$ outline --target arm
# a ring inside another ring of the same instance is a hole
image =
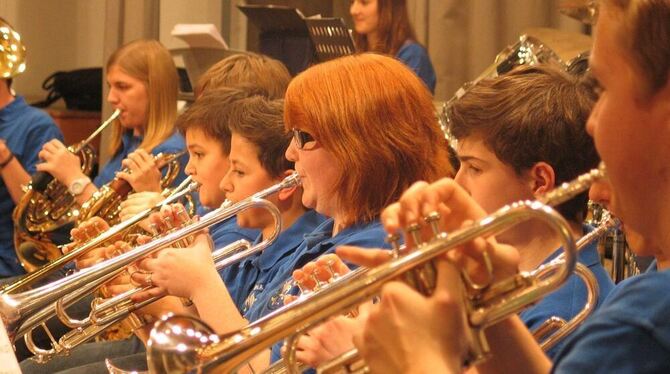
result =
[[[0,163],[6,163],[5,166],[0,169],[0,174],[14,203],[17,204],[23,195],[22,185],[27,184],[30,180],[30,176],[13,154],[6,144],[4,140],[0,140]]]
[[[37,171],[44,171],[49,173],[66,186],[70,186],[76,179],[86,178],[86,176],[81,170],[81,163],[77,155],[71,153],[58,139],[53,139],[45,144],[39,154],[39,158],[45,161],[36,166]],[[81,194],[76,196],[76,200],[80,205],[86,202],[97,190],[93,183],[89,183]]]

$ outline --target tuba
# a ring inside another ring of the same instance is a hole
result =
[[[15,209],[13,213],[14,229],[14,244],[17,256],[24,268],[30,272],[54,258],[60,256],[58,245],[69,243],[69,231],[73,228],[78,216],[78,204],[65,185],[56,180],[49,174],[45,172],[37,172],[25,188],[25,192]],[[84,141],[68,147],[69,151],[79,156],[83,174],[90,175],[97,157],[95,152],[89,143],[120,115],[121,111],[117,110],[105,121]]]
[[[147,347],[149,371],[161,373],[179,371],[213,371],[232,372],[252,357],[281,339],[301,333],[321,322],[377,295],[384,283],[417,271],[421,273],[432,260],[452,249],[482,236],[495,235],[513,226],[531,219],[539,219],[555,230],[562,239],[565,256],[562,260],[546,264],[535,271],[550,274],[539,278],[536,274],[524,272],[485,286],[473,284],[464,276],[466,315],[470,328],[468,332],[471,342],[467,362],[474,363],[486,358],[489,352],[484,329],[500,321],[558,288],[573,272],[576,262],[576,245],[567,222],[548,205],[558,205],[585,191],[594,181],[604,176],[604,167],[581,176],[572,182],[563,184],[536,201],[522,201],[504,207],[471,225],[449,233],[437,232],[433,239],[419,244],[414,251],[399,254],[397,258],[374,268],[357,270],[344,281],[336,281],[315,292],[308,298],[299,299],[285,307],[238,331],[222,336],[217,335],[202,322],[190,317],[170,317],[158,322],[152,331]],[[289,354],[286,358],[288,372],[296,372],[297,364],[291,348],[298,341],[294,338],[287,341]],[[426,285],[433,283],[430,274],[415,279],[427,279]]]

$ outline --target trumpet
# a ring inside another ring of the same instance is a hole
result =
[[[127,267],[140,259],[152,254],[169,245],[198,232],[210,226],[221,222],[234,216],[244,207],[255,206],[264,197],[284,189],[298,185],[300,180],[297,174],[286,177],[283,181],[233,205],[225,205],[204,215],[199,221],[169,233],[146,244],[138,246],[116,257],[81,270],[73,274],[43,286],[17,294],[11,294],[5,293],[0,296],[0,313],[11,341],[28,333],[56,314],[56,304],[59,300],[63,307],[68,307],[73,303],[115,277]],[[119,231],[113,228],[99,236],[112,237],[114,231]],[[230,259],[241,258],[243,252],[232,254]]]
[[[67,186],[54,180],[53,176],[45,172],[37,172],[32,177],[30,182],[24,188],[24,193],[13,212],[14,230],[14,240],[17,256],[24,268],[28,271],[34,270],[50,258],[50,254],[59,253],[57,245],[65,243],[69,237],[63,232],[68,232],[78,217],[78,206],[74,197],[68,191]],[[89,144],[95,138],[110,124],[120,116],[122,112],[118,109],[87,138],[82,142],[72,145],[66,148],[71,152],[78,155],[82,162],[81,166],[83,174],[90,175],[97,157],[94,150]]]
[[[148,365],[151,372],[196,371],[220,370],[224,372],[231,372],[260,352],[285,337],[294,336],[286,342],[289,348],[286,360],[288,372],[296,372],[297,363],[291,348],[297,340],[295,336],[328,318],[352,307],[378,294],[383,284],[424,265],[438,256],[482,236],[494,235],[530,219],[539,219],[555,230],[563,243],[565,254],[564,261],[543,265],[537,271],[550,271],[548,277],[539,278],[530,273],[523,272],[483,288],[472,284],[468,286],[465,301],[471,343],[467,362],[474,363],[485,358],[489,351],[483,329],[500,321],[557,288],[572,274],[576,261],[576,246],[567,221],[547,205],[556,205],[568,200],[589,187],[591,183],[604,176],[604,166],[558,187],[539,201],[522,201],[504,207],[471,225],[449,233],[439,233],[430,241],[420,244],[415,250],[374,268],[362,270],[354,277],[348,277],[346,282],[334,282],[315,292],[308,298],[302,298],[240,330],[223,336],[216,335],[201,322],[188,317],[172,317],[158,322],[152,331],[147,348]]]
[[[536,329],[532,333],[543,351],[548,351],[570,334],[594,311],[597,303],[599,292],[597,280],[591,271],[581,263],[577,263],[574,272],[585,284],[587,292],[587,299],[581,311],[568,322],[557,316],[551,317]],[[353,349],[317,367],[317,373],[322,374],[351,373],[361,373],[366,372],[367,368],[366,364],[358,355],[357,349]],[[577,252],[601,237],[620,224],[618,220],[608,216],[598,227],[581,237],[576,243]],[[539,278],[546,278],[551,271],[557,268],[552,266],[543,268],[532,272],[533,276]],[[286,370],[282,360],[274,364],[273,373],[285,373]],[[564,260],[564,255],[562,254],[552,261],[558,264]]]
[[[194,192],[199,188],[199,184],[195,182],[191,182],[191,178],[186,178],[173,192],[169,197],[150,208],[148,208],[125,221],[110,228],[92,240],[74,249],[43,266],[35,271],[25,275],[18,280],[6,286],[0,290],[0,295],[12,294],[28,288],[33,285],[38,281],[43,279],[48,275],[91,250],[98,247],[111,240],[117,237],[146,218],[153,212],[159,210],[162,206],[171,204]]]

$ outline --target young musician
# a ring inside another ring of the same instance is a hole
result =
[[[598,159],[592,140],[585,131],[585,124],[594,102],[593,93],[576,78],[552,66],[536,66],[519,69],[503,76],[480,81],[451,106],[449,112],[451,134],[458,140],[457,154],[460,161],[460,168],[454,179],[486,212],[491,213],[505,205],[521,200],[535,199],[561,183],[572,179],[596,166]],[[500,242],[516,246],[520,253],[520,270],[529,271],[556,258],[562,251],[559,237],[542,222],[532,220],[496,236]],[[559,317],[568,322],[584,308],[587,298],[587,290],[582,279],[574,275],[565,285],[538,303],[520,313],[521,320],[533,332],[552,317]],[[298,358],[313,366],[353,347],[353,342],[338,348],[331,344],[334,327],[324,326],[304,337],[299,344]],[[580,252],[579,261],[588,267],[598,281],[598,304],[602,303],[613,287],[613,283],[600,263],[596,240]],[[582,224],[586,209],[586,192],[575,199],[557,208],[569,222],[575,237],[581,237],[592,229]],[[315,274],[330,278],[323,263],[316,263]],[[293,276],[298,280],[307,279],[303,270]],[[558,352],[560,343],[547,352],[550,357]],[[342,321],[341,324],[359,328],[357,324]],[[303,282],[303,286],[309,288],[311,284]]]
[[[343,244],[377,247],[386,246],[378,219],[379,210],[395,198],[413,182],[421,178],[432,180],[450,173],[445,141],[436,120],[430,95],[419,79],[403,65],[391,58],[372,54],[365,54],[338,59],[312,67],[293,79],[287,91],[284,107],[285,130],[292,129],[293,140],[285,154],[302,178],[303,185],[302,204],[329,218],[307,236],[295,250],[274,264],[263,290],[254,294],[255,301],[244,315],[233,315],[229,307],[224,319],[220,310],[214,318],[217,332],[224,333],[236,330],[272,311],[283,306],[283,297],[291,288],[290,275],[293,269]],[[195,303],[210,302],[213,298],[197,288],[182,289],[167,289],[178,296],[191,298]],[[270,355],[268,350],[241,370],[257,371],[269,365]],[[164,277],[151,275],[152,283],[169,281]],[[136,282],[147,279],[136,275]],[[321,90],[326,83],[330,90]]]
[[[107,62],[107,72],[106,79],[109,86],[108,101],[114,108],[122,111],[120,117],[114,122],[110,150],[113,156],[101,170],[98,176],[92,181],[81,172],[79,158],[67,150],[60,141],[54,140],[46,144],[39,155],[44,162],[38,165],[37,169],[49,173],[66,186],[80,204],[86,202],[97,189],[117,176],[129,182],[135,191],[161,191],[160,182],[161,175],[151,154],[180,152],[184,150],[184,141],[181,135],[176,132],[174,127],[177,111],[178,76],[172,57],[162,44],[153,40],[136,40],[121,47],[111,55]],[[175,180],[174,186],[186,177],[180,171],[180,176]],[[124,167],[129,169],[129,173],[117,173]],[[186,158],[182,156],[180,165],[184,165]]]
[[[611,209],[626,225],[641,235],[645,250],[654,252],[657,258],[664,259],[670,255],[670,242],[667,235],[670,218],[670,187],[667,183],[670,133],[668,103],[670,99],[670,54],[657,46],[670,44],[670,1],[635,1],[602,0],[600,6],[594,47],[591,57],[591,69],[600,84],[599,99],[591,115],[587,127],[606,166],[612,189]],[[636,276],[616,287],[602,306],[565,344],[553,363],[545,357],[517,317],[510,317],[488,329],[487,334],[493,355],[491,360],[477,368],[483,372],[556,372],[661,373],[670,371],[667,313],[670,303],[670,275],[662,260],[657,271]],[[441,262],[437,294],[427,299],[398,283],[386,284],[381,303],[372,311],[364,331],[355,341],[373,370],[386,372],[412,370],[440,370],[444,372],[460,372],[467,341],[462,334],[465,330],[459,296],[457,275],[451,265]],[[394,231],[406,222],[409,214],[420,215],[437,208],[426,200],[446,202],[457,219],[473,219],[475,215],[459,213],[463,207],[475,208],[471,199],[451,182],[445,180],[434,184],[417,186],[400,200],[405,206],[412,201],[426,202],[421,210],[401,210],[399,205],[391,206],[384,216],[387,229]],[[515,251],[489,243],[487,252],[497,266],[496,272],[510,274],[516,270],[511,260]],[[469,254],[480,261],[484,242],[479,240],[470,248]],[[357,251],[359,264],[368,252]],[[404,350],[411,338],[412,351]],[[393,329],[387,324],[393,320]],[[404,328],[406,321],[411,330]]]
[[[2,47],[0,66],[4,78],[0,79],[0,175],[2,179],[0,183],[0,279],[25,273],[16,256],[13,239],[14,230],[12,215],[15,206],[23,195],[22,186],[30,181],[30,176],[35,173],[35,166],[38,162],[37,152],[44,144],[52,139],[64,140],[61,132],[52,119],[45,113],[28,105],[23,97],[15,94],[11,88],[13,78],[21,74],[18,62],[11,66],[7,63],[12,61],[9,57],[15,57],[10,45],[16,41],[11,33],[15,31],[4,19],[0,18],[0,25],[7,31],[2,33],[0,40]]]
[[[354,24],[354,40],[358,50],[364,52],[373,52],[386,54],[394,56],[411,68],[423,81],[433,94],[435,90],[436,82],[435,71],[425,48],[417,42],[414,30],[409,21],[406,0],[350,0],[350,11]]]

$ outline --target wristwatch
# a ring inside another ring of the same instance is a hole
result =
[[[87,185],[91,183],[91,179],[87,177],[83,177],[85,178],[80,178],[73,180],[69,186],[68,185],[68,190],[73,196],[77,196],[81,194],[86,189]]]

